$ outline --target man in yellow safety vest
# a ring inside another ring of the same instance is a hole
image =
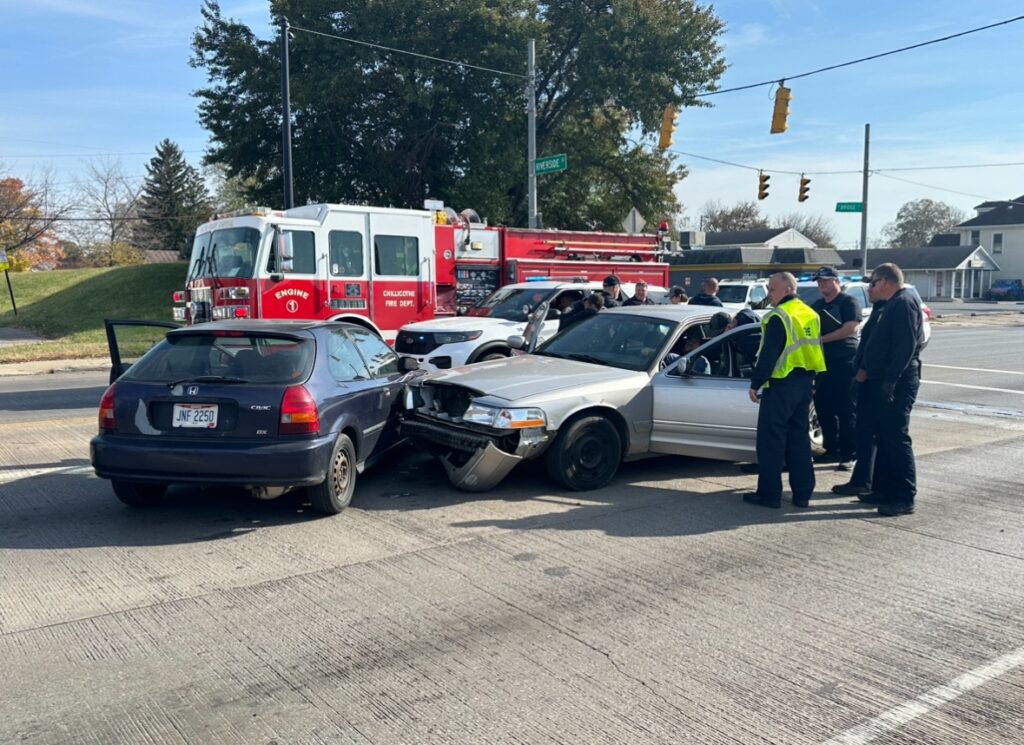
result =
[[[758,490],[743,495],[744,502],[765,507],[781,507],[783,466],[788,466],[793,505],[807,508],[815,486],[815,481],[809,435],[810,408],[815,374],[826,369],[820,338],[820,327],[817,313],[796,296],[797,282],[791,273],[781,272],[770,276],[768,284],[768,298],[773,308],[762,320],[762,341],[752,375],[749,394],[752,402],[760,404],[757,432]]]

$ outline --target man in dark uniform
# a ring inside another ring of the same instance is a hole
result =
[[[866,397],[865,409],[877,442],[877,449],[872,494],[860,500],[878,504],[878,515],[895,516],[914,513],[916,490],[916,467],[909,430],[910,415],[920,384],[920,353],[923,342],[923,319],[921,306],[915,295],[905,289],[903,273],[896,264],[886,263],[875,268],[870,281],[876,297],[885,302],[861,357],[861,365],[856,374],[856,380],[862,384],[859,393]]]
[[[595,315],[604,307],[605,298],[602,292],[593,292],[582,299],[582,309],[575,311],[560,319],[559,332],[567,328]]]
[[[822,296],[812,306],[820,318],[821,340],[827,369],[815,379],[814,402],[823,436],[825,453],[814,459],[819,462],[836,462],[838,471],[849,471],[856,456],[855,415],[852,395],[854,372],[853,362],[858,346],[857,330],[861,322],[861,307],[855,298],[842,291],[838,275],[833,267],[820,267],[814,277]]]
[[[640,280],[635,283],[634,297],[625,301],[623,304],[624,306],[645,305],[653,305],[656,303],[648,296],[648,286],[645,280]]]
[[[604,297],[604,308],[620,307],[627,299],[621,289],[621,284],[619,278],[614,275],[609,275],[603,280],[601,293]]]
[[[808,428],[814,374],[825,369],[817,314],[796,296],[797,282],[791,273],[781,272],[771,276],[768,283],[768,298],[774,307],[762,320],[762,341],[751,379],[749,394],[751,401],[760,404],[757,429],[758,489],[743,496],[744,502],[766,507],[781,507],[783,465],[788,466],[793,505],[807,508],[815,486]]]
[[[702,291],[689,299],[688,304],[722,307],[723,305],[721,301],[717,296],[719,285],[717,278],[709,277],[702,280]]]

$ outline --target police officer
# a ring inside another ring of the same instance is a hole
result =
[[[719,283],[717,279],[712,277],[708,277],[703,280],[701,285],[702,291],[689,299],[688,304],[723,307],[721,300],[716,296],[719,288]]]
[[[878,504],[878,515],[895,516],[914,513],[916,490],[916,467],[909,430],[909,418],[920,384],[920,353],[923,342],[923,319],[921,305],[917,298],[905,288],[903,273],[896,264],[887,263],[876,266],[870,278],[875,298],[886,301],[878,311],[878,319],[865,346],[856,380],[861,383],[859,394],[866,397],[864,411],[870,420],[877,444],[876,461],[872,480],[873,494],[860,497],[861,501]]]
[[[815,379],[814,402],[823,436],[825,453],[815,458],[816,461],[838,463],[836,471],[849,471],[856,456],[855,415],[852,393],[854,374],[853,362],[858,346],[857,330],[861,322],[861,307],[857,300],[842,290],[838,275],[834,268],[826,266],[820,268],[814,276],[822,296],[811,306],[819,315],[822,345],[827,369]]]
[[[604,297],[604,303],[603,307],[608,308],[621,306],[627,299],[621,289],[621,284],[619,278],[614,275],[609,275],[603,280],[601,293]]]
[[[796,295],[797,284],[794,276],[786,271],[771,275],[768,284],[768,299],[774,307],[761,321],[762,341],[751,379],[749,395],[752,402],[759,404],[756,446],[758,462],[758,491],[744,494],[743,501],[765,507],[781,507],[783,465],[788,466],[793,505],[807,508],[815,486],[808,428],[814,375],[825,370],[825,361],[821,347],[818,315]]]
[[[646,305],[653,305],[656,303],[649,297],[647,284],[645,280],[640,280],[635,283],[634,297],[624,301],[623,306]]]

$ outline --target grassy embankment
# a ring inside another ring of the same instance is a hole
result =
[[[5,283],[0,277],[0,327],[20,328],[43,337],[44,341],[0,347],[0,363],[107,356],[108,352],[103,323],[103,319],[120,319],[171,320],[172,293],[184,286],[187,263],[144,265],[106,269],[82,269],[10,274],[19,313],[14,315]]]

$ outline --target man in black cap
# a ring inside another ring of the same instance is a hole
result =
[[[811,305],[820,318],[821,340],[827,369],[815,379],[814,402],[823,436],[825,452],[814,459],[818,462],[837,463],[836,470],[849,471],[856,458],[855,413],[853,399],[854,361],[858,345],[857,331],[861,322],[862,310],[857,300],[843,291],[837,272],[833,267],[823,266],[813,275],[822,297]]]
[[[687,304],[689,299],[682,287],[674,286],[670,290],[668,298],[670,304]]]
[[[614,275],[609,275],[603,280],[601,294],[604,295],[604,307],[608,308],[621,306],[625,302],[627,298],[621,290],[621,284],[619,278]]]

